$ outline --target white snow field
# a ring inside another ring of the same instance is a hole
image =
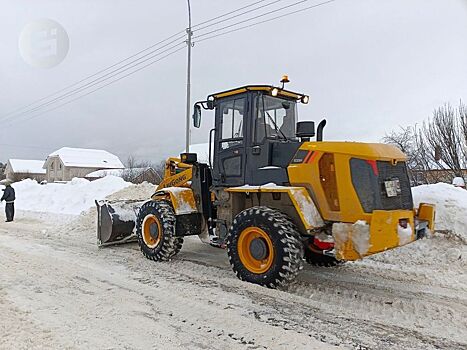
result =
[[[273,290],[239,281],[231,270],[225,251],[202,244],[197,237],[187,238],[179,255],[170,262],[157,263],[144,258],[135,243],[98,249],[96,245],[96,213],[92,201],[111,194],[109,198],[146,199],[153,193],[154,187],[148,184],[130,185],[109,177],[89,183],[76,180],[68,184],[50,184],[42,186],[29,182],[14,184],[18,194],[16,222],[4,223],[3,207],[0,216],[0,349],[467,349],[467,246],[466,237],[467,191],[442,184],[414,187],[414,201],[434,202],[438,206],[437,223],[442,232],[403,247],[334,268],[305,267],[294,284],[286,291]]]

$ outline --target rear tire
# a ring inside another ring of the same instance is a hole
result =
[[[168,261],[180,251],[183,242],[183,238],[175,236],[175,229],[176,217],[172,206],[166,201],[151,201],[147,202],[141,207],[137,217],[136,226],[136,233],[141,251],[146,258],[156,261]]]
[[[284,287],[294,280],[302,266],[304,251],[300,236],[293,222],[284,214],[277,210],[262,206],[247,209],[238,214],[234,219],[227,238],[227,251],[232,269],[241,280],[273,288]]]

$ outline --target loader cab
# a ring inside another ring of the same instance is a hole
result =
[[[287,167],[301,143],[300,139],[296,137],[297,107],[298,102],[308,102],[308,96],[291,92],[271,86],[247,86],[240,88],[210,95],[208,100],[195,105],[194,124],[199,127],[201,106],[206,109],[213,109],[215,114],[214,127],[210,134],[210,141],[213,145],[211,159],[213,185],[217,187],[227,187],[247,185],[259,185],[271,182],[285,185],[289,184],[287,172]]]

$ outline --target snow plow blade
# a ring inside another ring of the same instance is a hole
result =
[[[134,231],[137,213],[144,201],[127,200],[117,201],[110,201],[103,200],[99,201],[95,201],[97,208],[98,215],[97,226],[97,242],[98,246],[103,246],[136,241],[136,237]]]

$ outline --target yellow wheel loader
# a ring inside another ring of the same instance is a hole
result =
[[[423,204],[414,209],[404,154],[393,146],[382,144],[323,141],[324,120],[316,127],[312,121],[297,122],[297,104],[308,104],[309,96],[284,89],[285,77],[282,86],[250,85],[210,95],[207,100],[195,103],[193,118],[195,128],[200,126],[202,109],[214,111],[213,128],[209,134],[207,162],[199,162],[195,153],[183,153],[180,157],[167,159],[164,178],[151,198],[140,206],[135,223],[122,220],[116,209],[110,214],[107,205],[98,205],[102,217],[107,217],[104,223],[99,220],[99,232],[107,232],[106,239],[122,238],[122,227],[135,227],[136,236],[143,255],[155,261],[169,260],[180,251],[185,236],[198,235],[203,242],[226,249],[232,269],[240,279],[273,288],[285,286],[295,278],[304,262],[321,265],[334,265],[342,261],[355,260],[410,243],[433,229],[435,210],[432,204]],[[110,243],[101,239],[100,244]]]

